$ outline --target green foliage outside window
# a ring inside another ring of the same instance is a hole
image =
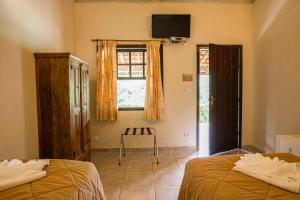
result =
[[[201,105],[199,109],[200,109],[200,123],[208,123],[209,121],[209,106],[207,105]]]

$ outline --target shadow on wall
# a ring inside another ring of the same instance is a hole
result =
[[[276,18],[287,2],[287,0],[281,0],[276,2],[279,2],[277,3],[271,4],[271,5],[265,13],[264,19],[262,20],[261,24],[257,33],[258,34],[258,38],[261,38],[262,36],[269,28],[275,20]]]
[[[255,29],[256,39],[261,39],[266,32],[273,26],[274,26],[278,25],[297,12],[300,6],[300,2],[299,1],[287,0],[278,0],[273,2],[271,1],[262,1],[261,5],[260,6],[257,10],[259,12],[261,8],[269,6],[268,7],[268,8],[264,10],[264,11],[263,15],[258,18],[260,18],[258,22],[256,20]]]
[[[24,133],[26,133],[24,140],[25,158],[33,158],[38,156],[38,153],[36,147],[38,147],[38,136],[37,113],[37,105],[36,90],[36,86],[35,82],[36,80],[35,73],[35,69],[33,52],[27,49],[21,49],[21,55],[23,83],[22,85],[23,89],[23,104],[24,112],[23,110],[24,118]]]
[[[73,36],[74,0],[45,0],[41,1],[31,0],[27,0],[26,4],[22,3],[22,0],[2,0],[0,3],[0,22],[1,26],[0,33],[0,62],[1,66],[0,70],[0,85],[2,94],[1,98],[0,111],[0,159],[24,158],[27,159],[38,157],[38,134],[36,96],[35,75],[35,68],[33,52],[45,52],[72,51],[74,40]]]
[[[256,55],[254,75],[255,79],[254,84],[255,91],[254,114],[254,130],[256,146],[261,149],[267,152],[274,151],[275,145],[275,135],[281,133],[299,133],[300,128],[299,119],[300,108],[299,104],[300,94],[298,93],[300,81],[299,76],[299,68],[300,62],[298,58],[300,41],[299,37],[300,33],[300,26],[299,22],[300,16],[300,1],[290,1],[284,0],[282,1],[257,1],[254,8],[255,26],[255,53]]]
[[[0,159],[11,159],[16,158],[23,159],[38,158],[37,137],[37,123],[36,100],[35,79],[34,60],[32,52],[16,42],[7,38],[0,36],[2,51],[0,56],[1,70],[0,77],[2,96],[1,95],[0,130],[1,130],[0,135],[1,140],[0,143]]]

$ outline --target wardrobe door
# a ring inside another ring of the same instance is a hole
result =
[[[79,63],[73,62],[71,65],[71,77],[70,83],[72,86],[73,91],[70,93],[74,94],[70,96],[71,105],[73,105],[72,114],[72,119],[71,123],[72,140],[73,158],[75,158],[81,154],[82,152],[82,148],[81,119],[81,99],[80,92],[81,94],[80,87],[80,82],[81,78],[80,71],[80,67]]]
[[[89,81],[88,66],[82,63],[81,68],[81,104],[82,127],[82,132],[83,146],[83,150],[85,151],[89,149],[90,135],[90,127],[89,108]]]

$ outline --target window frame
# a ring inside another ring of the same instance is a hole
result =
[[[147,62],[146,63],[145,56],[146,51],[147,53],[146,45],[117,45],[117,79],[120,80],[145,80],[146,78],[146,72],[145,70]],[[132,65],[143,65],[143,77],[132,77],[131,74],[132,69]],[[143,63],[131,63],[131,53],[134,52],[143,52]],[[118,53],[121,52],[129,52],[129,63],[127,64],[119,64],[118,62]],[[118,77],[118,67],[119,65],[122,66],[129,66],[129,77]]]
[[[147,49],[145,44],[135,44],[133,45],[117,45],[116,51],[117,57],[116,55],[117,73],[117,80],[146,80],[146,70],[147,60],[145,60],[145,53],[147,53]],[[132,65],[143,65],[143,77],[132,77],[131,74]],[[131,52],[143,52],[143,63],[131,63]],[[118,52],[129,52],[129,63],[127,64],[119,64],[118,61]],[[118,73],[119,65],[128,65],[129,67],[129,77],[118,77]],[[144,109],[144,107],[118,107],[118,110],[121,111],[143,111]],[[162,87],[163,85],[163,45],[161,45],[160,48],[160,59],[161,69],[161,73]],[[116,95],[116,98],[118,98],[118,95]]]

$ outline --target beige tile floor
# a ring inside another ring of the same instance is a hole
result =
[[[183,176],[185,163],[191,158],[199,156],[197,152],[191,150],[173,151],[159,151],[159,165],[157,165],[152,152],[144,150],[126,152],[127,154],[120,167],[118,164],[118,152],[92,152],[92,161],[98,169],[104,188],[106,196],[108,200],[176,200],[182,180]]]

